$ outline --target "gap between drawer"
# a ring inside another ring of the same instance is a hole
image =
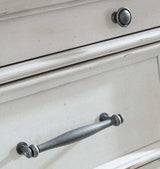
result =
[[[65,68],[52,71],[38,75],[23,79],[1,85],[0,92],[0,103],[6,102],[9,101],[26,96],[40,92],[46,90],[60,86],[69,83],[76,81],[93,76],[100,74],[104,72],[109,71],[132,64],[144,61],[158,56],[160,52],[160,43],[156,43],[154,44],[135,49],[126,51],[126,52],[121,53],[97,59],[83,63],[74,65],[75,66],[69,66]]]

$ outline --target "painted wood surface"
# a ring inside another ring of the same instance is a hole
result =
[[[158,70],[159,76],[159,80],[160,78],[160,53],[157,58]]]
[[[158,161],[156,161],[152,163],[147,165],[140,168],[138,169],[160,169],[160,161],[156,160]]]
[[[159,109],[160,111],[160,86],[157,74],[157,59],[154,57],[142,62],[136,63],[107,72],[102,73],[98,75],[78,81],[49,90],[1,104],[0,105],[0,122],[1,144],[2,145],[0,153],[0,169],[18,169],[23,167],[25,169],[74,169],[92,169],[128,153],[159,140],[160,136]],[[15,149],[16,144],[21,141],[25,141],[30,144],[39,144],[67,131],[91,123],[97,122],[100,112],[106,112],[110,114],[119,113],[123,114],[125,120],[124,124],[119,127],[113,127],[103,131],[96,135],[87,139],[69,146],[59,148],[43,153],[36,159],[29,160],[16,154]]]
[[[105,40],[148,29],[160,26],[159,14],[160,16],[159,7],[160,0],[154,0],[150,1],[142,0],[137,3],[133,0],[127,1],[129,0],[103,0],[96,2],[57,10],[43,11],[37,14],[30,13],[26,15],[20,13],[13,18],[5,18],[8,16],[6,15],[0,17],[0,45],[0,66],[2,66],[42,56],[69,49],[90,44],[101,41]],[[131,24],[126,28],[122,28],[116,24],[111,21],[111,16],[114,11],[118,10],[121,6],[126,6],[132,11],[133,19]],[[148,11],[155,11],[149,13]]]
[[[153,144],[145,147],[141,149],[134,152],[128,154],[119,158],[109,162],[105,164],[95,168],[96,169],[159,169],[155,167],[160,167],[160,162],[158,161],[154,161],[160,158],[160,142],[157,142]]]
[[[26,96],[30,95],[63,85],[69,83],[93,76],[102,73],[106,71],[108,71],[139,62],[155,57],[155,58],[159,55],[160,51],[159,43],[147,46],[136,49],[131,50],[121,53],[114,55],[109,56],[99,59],[72,66],[42,74],[35,76],[10,83],[2,85],[1,84],[0,93],[0,103],[6,102],[12,100]],[[157,69],[157,74],[158,74],[158,70]],[[157,63],[155,66],[157,67]]]
[[[160,161],[158,160],[156,161],[155,161],[151,163],[139,168],[140,169],[160,169]]]
[[[159,1],[157,0],[147,1],[143,0],[136,3],[132,0],[123,0],[118,1],[114,0],[90,0],[72,1],[68,0],[34,1],[20,1],[0,0],[0,64],[1,68],[0,73],[0,123],[1,143],[2,147],[0,153],[0,169],[15,169],[19,168],[30,169],[50,169],[54,168],[59,169],[92,169],[98,166],[109,169],[114,168],[114,165],[120,169],[125,167],[133,169],[139,167],[143,169],[159,169],[159,161],[150,162],[160,157],[159,145],[160,135],[159,113],[160,107],[160,71],[159,62],[160,46],[159,42],[160,38],[159,29],[160,24]],[[15,147],[18,142],[25,141],[31,144],[39,144],[67,131],[91,123],[97,122],[100,112],[115,113],[120,113],[124,115],[125,121],[124,125],[118,128],[113,127],[83,141],[69,146],[53,150],[43,153],[36,159],[29,160],[16,154]],[[133,20],[131,24],[128,28],[121,28],[117,25],[112,23],[111,18],[111,13],[123,6],[130,8],[133,15]],[[137,150],[145,146],[145,149]],[[137,32],[147,30],[146,32]]]
[[[21,16],[23,12],[23,15],[32,14],[30,13],[35,14],[40,13],[46,11],[61,9],[74,6],[90,3],[96,2],[101,0],[34,0],[36,1],[28,0],[0,0],[0,16],[4,16],[7,18],[12,18],[16,16],[18,17],[19,15]]]
[[[84,47],[66,51],[52,55],[50,55],[20,63],[18,64],[12,64],[14,65],[4,67],[0,69],[0,84],[20,79],[31,76],[41,73],[53,70],[67,66],[72,65],[76,63],[82,62],[109,55],[110,54],[118,53],[118,52],[149,44],[155,42],[160,41],[160,28],[156,28],[158,29],[153,29],[151,30],[138,33],[132,35],[114,39],[111,40],[98,43]],[[158,57],[160,51],[160,47],[157,46],[155,47],[152,45],[149,50],[151,49],[151,50],[156,52]],[[146,58],[144,55],[144,59],[147,59],[147,55]]]

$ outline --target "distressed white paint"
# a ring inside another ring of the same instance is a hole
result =
[[[160,111],[160,87],[157,75],[157,62],[156,57],[139,63],[135,63],[131,65],[107,72],[85,79],[59,87],[5,103],[0,104],[0,131],[1,135],[0,168],[3,169],[18,169],[23,167],[25,169],[74,169],[92,169],[96,167],[149,144],[159,140],[160,136],[159,109]],[[116,113],[122,113],[125,119],[124,124],[119,127],[112,127],[101,132],[94,136],[72,145],[48,151],[43,153],[36,159],[29,160],[16,154],[15,149],[16,144],[20,141],[25,141],[30,144],[39,144],[67,131],[91,123],[97,122],[98,116],[102,112],[107,112],[111,114]],[[29,87],[28,92],[32,89]]]
[[[136,168],[158,158],[160,154],[159,147],[159,142],[134,153],[127,154],[136,150],[160,140],[160,125],[159,121],[160,99],[160,82],[158,74],[158,57],[160,53],[160,48],[159,44],[160,36],[159,32],[160,20],[159,6],[160,2],[158,0],[146,1],[125,0],[87,0],[75,1],[64,0],[38,1],[0,0],[0,57],[1,75],[0,102],[0,135],[1,133],[0,169],[18,169],[22,168],[27,169],[92,169],[103,164],[103,168],[112,169],[116,164],[126,167]],[[94,136],[72,145],[48,151],[43,153],[36,159],[29,160],[23,157],[18,156],[15,150],[16,144],[21,141],[25,141],[30,144],[38,144],[43,142],[69,130],[91,123],[97,122],[100,112],[115,113],[122,113],[125,119],[125,123],[121,126],[116,128],[112,127]],[[126,28],[122,28],[111,22],[111,13],[123,6],[130,8],[133,16],[132,24]],[[144,169],[158,169],[159,161],[157,161],[142,167]],[[58,54],[47,56],[50,54],[68,49],[67,51]],[[92,45],[77,49],[70,50],[69,49],[86,45],[92,44]],[[25,78],[40,73],[42,74],[27,78]],[[27,61],[22,63],[16,64],[20,61]],[[11,67],[6,65],[15,63]],[[147,29],[148,31],[136,33]],[[123,52],[126,48],[131,50]],[[30,61],[27,59],[36,59]],[[103,40],[113,39],[108,41]],[[155,27],[155,29],[148,30]],[[118,54],[114,53],[122,52]]]
[[[157,61],[158,67],[157,65],[158,69],[159,79],[160,81],[160,53],[157,57]]]
[[[99,59],[72,66],[47,73],[42,74],[34,77],[28,78],[11,83],[1,85],[0,92],[0,103],[1,103],[19,98],[26,96],[46,90],[63,85],[69,83],[89,77],[106,71],[110,71],[117,68],[138,62],[139,62],[155,57],[160,53],[159,48],[160,50],[159,43],[148,46],[124,52],[119,54],[113,55]],[[157,64],[156,67],[156,73],[158,73],[157,68]]]
[[[54,10],[61,9],[74,6],[81,5],[93,2],[99,1],[101,0],[34,0],[36,1],[30,0],[0,0],[0,16],[3,16],[0,20],[10,19],[13,18],[20,17],[28,15],[51,11]]]
[[[48,11],[50,12],[44,12],[37,14],[27,14],[27,16],[23,16],[12,19],[3,19],[3,16],[0,17],[1,20],[0,25],[0,66],[22,61],[29,59],[34,58],[64,50],[81,46],[116,37],[156,27],[160,26],[160,21],[159,17],[160,15],[159,8],[160,0],[154,0],[150,1],[142,0],[135,4],[135,0],[103,0],[84,5],[80,5],[63,9]],[[126,6],[132,11],[133,19],[131,24],[126,28],[121,28],[118,24],[114,24],[111,20],[111,14],[122,6]],[[149,11],[155,11],[153,12],[147,12]]]
[[[160,40],[160,28],[156,28],[158,29],[154,29],[147,31],[145,31],[141,33],[137,33],[129,36],[126,36],[103,42],[76,49],[63,52],[56,54],[43,57],[13,65],[4,67],[0,69],[0,84],[8,82],[26,77],[52,70],[77,63],[84,61],[93,59],[115,53],[129,49],[137,47],[158,41]],[[156,45],[155,46],[151,45],[148,50],[154,51],[157,56],[158,56],[160,52],[160,47]],[[144,59],[147,59],[147,56],[144,56]]]
[[[138,169],[160,169],[160,160],[158,160],[156,161],[151,163],[144,166]]]
[[[135,168],[139,167],[141,168],[139,169],[146,169],[140,166],[142,166],[148,163],[153,163],[148,165],[147,165],[148,167],[152,165],[152,167],[154,163],[151,162],[153,161],[160,158],[160,142],[157,142],[153,144],[139,150],[128,154],[119,158],[109,162],[100,166],[95,168],[96,169],[137,169]],[[151,169],[159,169],[157,168],[148,168]],[[159,164],[158,162],[159,166],[160,166],[160,161]],[[157,161],[156,164],[157,166]],[[147,169],[147,167],[146,168]]]

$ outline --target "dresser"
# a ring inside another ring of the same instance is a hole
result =
[[[123,0],[40,0],[36,1],[2,0],[0,4],[0,99],[0,132],[1,138],[0,169],[115,169],[160,169],[160,146],[160,63],[160,2],[156,0],[149,1]]]

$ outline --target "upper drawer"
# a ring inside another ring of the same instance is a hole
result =
[[[53,4],[49,6],[44,5],[44,7],[41,5],[35,5],[33,9],[29,9],[17,12],[11,9],[8,11],[2,11],[6,13],[9,12],[8,14],[2,15],[0,17],[0,45],[0,66],[6,65],[17,62],[53,53],[60,51],[101,41],[147,29],[160,26],[160,19],[159,21],[160,14],[159,9],[160,1],[158,0],[147,1],[145,0],[138,1],[132,0],[129,1],[125,0],[118,0],[120,1],[112,0],[85,0],[78,1],[62,1],[63,3],[58,2],[58,5],[53,0]],[[130,9],[132,16],[132,21],[129,26],[124,28],[112,22],[111,17],[112,13],[122,7],[127,7]],[[18,1],[14,0],[16,1],[18,5]]]

